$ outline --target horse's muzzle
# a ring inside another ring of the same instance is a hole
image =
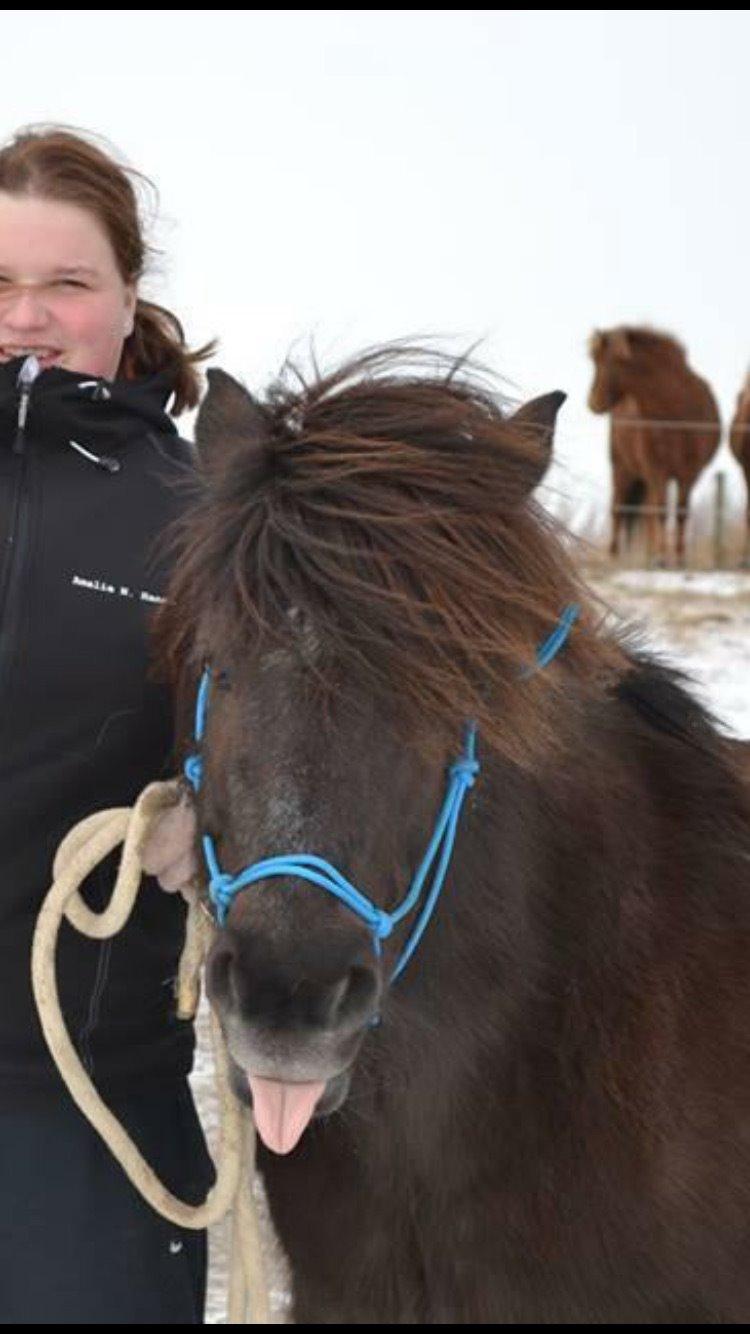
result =
[[[292,944],[269,938],[264,942],[257,932],[228,927],[218,935],[207,962],[207,986],[211,999],[220,1011],[229,1011],[250,1025],[296,1033],[348,1032],[366,1025],[376,1010],[380,989],[379,969],[368,933],[357,926],[314,941],[307,936]]]

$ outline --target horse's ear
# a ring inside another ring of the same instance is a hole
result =
[[[609,350],[614,358],[621,360],[631,360],[633,356],[633,351],[628,331],[623,328],[619,328],[612,331],[609,336],[608,341]]]
[[[241,452],[246,455],[262,448],[268,438],[268,426],[265,412],[244,386],[223,370],[214,367],[207,372],[208,390],[201,404],[195,424],[195,439],[201,454],[209,461],[214,462]]]
[[[529,401],[509,418],[509,424],[519,434],[542,447],[534,455],[534,466],[528,490],[533,489],[542,479],[551,461],[553,441],[557,415],[567,396],[563,391],[553,391]]]

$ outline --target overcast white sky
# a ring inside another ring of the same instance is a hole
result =
[[[218,363],[260,388],[292,345],[313,335],[320,355],[334,359],[374,340],[410,334],[452,335],[451,348],[483,338],[483,358],[512,383],[518,398],[559,387],[570,395],[562,414],[557,453],[567,467],[561,485],[573,497],[607,478],[606,423],[585,408],[591,369],[585,346],[592,327],[644,321],[673,331],[687,344],[692,365],[713,384],[726,420],[750,360],[747,260],[750,212],[748,57],[750,14],[736,11],[360,10],[154,10],[9,10],[3,16],[2,137],[26,122],[62,121],[103,134],[160,188],[161,221],[156,238],[166,253],[153,294],[173,306],[194,342],[220,336]]]

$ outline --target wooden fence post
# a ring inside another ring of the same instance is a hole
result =
[[[713,538],[714,567],[720,569],[724,567],[726,555],[726,491],[725,472],[721,470],[715,474],[715,482]]]

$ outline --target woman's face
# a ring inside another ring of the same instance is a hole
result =
[[[123,283],[109,239],[94,214],[76,205],[27,196],[17,196],[0,190],[0,363],[21,355],[35,354],[43,368],[53,365],[84,374],[114,378],[120,363],[124,340],[132,332],[136,298],[135,286]]]

